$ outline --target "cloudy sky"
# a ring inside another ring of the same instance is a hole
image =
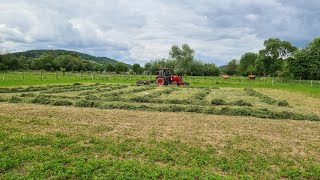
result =
[[[144,63],[150,60],[168,57],[168,51],[173,44],[180,45],[187,42],[195,51],[197,59],[222,65],[233,58],[238,58],[245,52],[251,51],[256,52],[263,47],[263,41],[270,37],[277,37],[291,42],[298,47],[305,47],[309,41],[320,35],[320,1],[316,0],[225,0],[100,0],[78,0],[0,0],[0,50],[13,52],[34,49],[65,49],[74,50],[98,56],[105,56],[129,63]]]

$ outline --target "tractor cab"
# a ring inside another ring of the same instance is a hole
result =
[[[160,68],[156,69],[158,70],[158,76],[156,77],[160,77],[165,79],[166,80],[170,80],[170,76],[172,75],[172,71],[171,73],[172,69],[170,68]]]

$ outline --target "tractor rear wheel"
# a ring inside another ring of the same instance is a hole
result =
[[[163,78],[159,78],[156,80],[156,84],[159,86],[163,86],[165,82]]]

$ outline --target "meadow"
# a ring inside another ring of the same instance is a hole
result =
[[[139,80],[154,80],[156,75],[123,75],[92,72],[56,72],[34,71],[25,71],[19,72],[15,71],[13,72],[4,72],[0,73],[0,87],[24,86],[35,85],[63,84],[82,83],[96,83],[131,84],[135,84]],[[320,97],[320,81],[314,80],[297,80],[275,77],[259,77],[253,81],[245,77],[233,76],[229,79],[225,80],[220,77],[192,76],[184,76],[184,80],[193,86],[200,87],[225,87],[244,88],[248,87],[255,88],[264,88],[279,89],[293,92],[297,92],[316,97]]]
[[[175,87],[171,86],[159,87],[154,85],[136,86],[135,81],[141,79],[152,79],[152,76],[115,75],[105,74],[62,74],[34,72],[24,75],[20,72],[5,73],[5,78],[0,81],[0,179],[35,179],[40,178],[63,179],[90,179],[94,178],[113,179],[320,179],[320,113],[319,86],[314,82],[306,81],[296,82],[277,79],[267,79],[259,78],[253,81],[238,77],[226,80],[216,77],[184,77],[192,86]]]

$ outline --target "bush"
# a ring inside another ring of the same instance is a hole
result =
[[[211,102],[212,105],[226,105],[227,104],[224,100],[220,99],[213,99]]]

